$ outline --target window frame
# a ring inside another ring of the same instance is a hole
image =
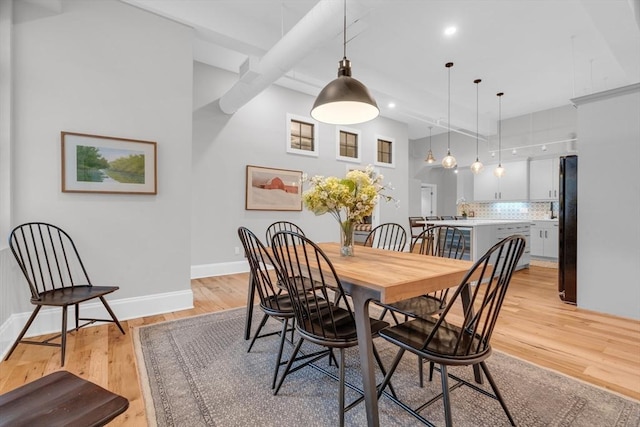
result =
[[[285,141],[287,153],[312,157],[319,157],[319,146],[318,133],[319,123],[311,118],[297,115],[290,113],[286,113],[286,139]],[[313,132],[314,150],[305,150],[291,147],[291,121],[295,121],[313,125]]]
[[[374,154],[374,165],[377,166],[391,168],[395,168],[396,154],[396,142],[395,138],[393,138],[381,135],[377,134],[379,135],[375,135]],[[378,156],[378,141],[380,140],[391,143],[391,162],[389,163],[379,161]]]
[[[361,163],[362,151],[362,134],[361,130],[339,126],[336,129],[336,160],[343,161],[353,163]],[[357,141],[356,147],[357,151],[357,157],[353,157],[343,156],[340,153],[340,136],[341,132],[349,133],[356,135]]]

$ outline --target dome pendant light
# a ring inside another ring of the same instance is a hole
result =
[[[455,157],[452,156],[450,150],[451,123],[450,122],[451,103],[450,79],[450,72],[451,68],[454,64],[451,62],[445,64],[445,67],[448,68],[448,124],[447,147],[447,155],[443,158],[442,162],[442,166],[445,168],[450,169],[455,167],[457,163]]]
[[[497,94],[499,101],[499,116],[498,125],[499,147],[498,153],[499,157],[499,163],[498,167],[494,171],[494,175],[499,178],[503,177],[505,174],[505,168],[501,164],[501,108],[501,97],[505,94],[501,92]]]
[[[321,122],[341,125],[363,123],[376,118],[379,114],[379,109],[375,100],[367,87],[357,80],[351,77],[351,65],[346,56],[346,0],[344,4],[343,58],[339,63],[338,78],[332,81],[323,88],[316,99],[310,114],[313,118]]]
[[[434,163],[436,160],[434,156],[433,157],[431,141],[432,139],[432,128],[430,125],[429,130],[430,130],[429,139],[429,150],[426,158],[425,161],[430,164]]]
[[[484,168],[484,166],[479,160],[478,154],[479,146],[479,100],[479,90],[478,90],[481,79],[477,79],[473,81],[476,85],[476,112],[477,110],[476,119],[476,158],[475,162],[471,164],[470,168],[473,173],[476,174],[480,173]]]

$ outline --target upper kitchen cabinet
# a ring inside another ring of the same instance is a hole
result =
[[[502,164],[505,169],[505,174],[502,178],[498,178],[493,175],[493,171],[497,165],[487,165],[482,173],[474,176],[474,201],[514,201],[527,200],[529,195],[529,170],[527,161],[519,161],[517,162],[510,162]]]
[[[532,160],[530,163],[530,200],[558,200],[559,178],[559,158],[551,158],[553,159]]]

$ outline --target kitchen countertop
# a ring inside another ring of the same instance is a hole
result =
[[[424,221],[425,224],[444,225],[454,226],[459,227],[471,227],[492,225],[509,224],[530,224],[533,220],[506,220],[484,219],[468,219],[466,220],[451,220],[429,221]]]

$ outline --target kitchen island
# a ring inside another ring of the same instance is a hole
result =
[[[496,243],[509,236],[516,234],[522,234],[526,239],[526,243],[525,251],[517,264],[517,269],[528,268],[530,263],[530,231],[531,221],[527,220],[509,220],[468,219],[464,220],[423,221],[427,225],[443,225],[454,226],[462,230],[466,240],[465,259],[469,259],[475,262],[490,248]]]

